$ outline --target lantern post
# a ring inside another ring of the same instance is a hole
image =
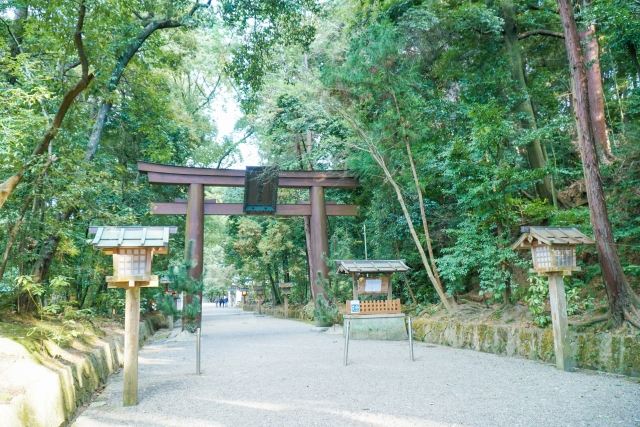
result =
[[[529,271],[548,277],[549,291],[554,341],[554,350],[557,368],[566,371],[571,371],[574,366],[568,332],[567,305],[563,279],[563,275],[570,275],[574,271],[580,271],[580,267],[576,266],[576,245],[581,244],[594,244],[595,241],[574,228],[536,227],[521,227],[522,236],[512,245],[512,249],[531,249],[533,261],[533,268]]]
[[[279,284],[280,289],[282,294],[284,298],[284,317],[288,319],[288,295],[289,295],[294,284],[289,282],[285,283],[283,283]]]
[[[265,288],[264,286],[254,286],[254,288],[253,288],[256,293],[258,297],[258,315],[261,315],[261,308],[262,300]]]
[[[102,250],[103,254],[113,256],[114,275],[105,277],[109,288],[124,288],[126,292],[125,315],[124,381],[123,406],[133,406],[137,404],[139,329],[140,319],[140,288],[145,287],[158,287],[159,283],[158,276],[151,274],[153,254],[168,254],[169,234],[177,233],[177,227],[90,227],[89,234],[96,234],[91,242],[96,249]]]

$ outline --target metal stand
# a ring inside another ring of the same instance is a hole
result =
[[[409,341],[410,355],[410,359],[413,363],[414,359],[413,343],[412,324],[412,319],[409,315],[407,318],[408,328]]]
[[[344,366],[347,366],[348,362],[348,354],[349,342],[350,322],[346,320],[345,325],[345,335],[344,356]]]
[[[201,328],[197,328],[196,333],[196,375],[200,375],[201,373],[200,365],[201,357]]]

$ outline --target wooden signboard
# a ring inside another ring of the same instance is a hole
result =
[[[258,214],[276,214],[278,179],[279,175],[277,169],[262,167],[251,167],[247,166],[246,171],[244,201],[244,212]]]
[[[358,295],[370,295],[387,294],[389,285],[389,276],[380,276],[378,277],[360,277],[358,280]]]

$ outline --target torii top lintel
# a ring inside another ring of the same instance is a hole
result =
[[[200,168],[166,165],[138,161],[137,166],[140,173],[148,174],[150,184],[178,185],[199,184],[222,187],[244,187],[246,170]],[[282,188],[303,188],[316,187],[350,189],[359,187],[359,181],[347,171],[279,171],[279,179],[278,186]]]

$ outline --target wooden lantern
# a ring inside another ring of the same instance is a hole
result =
[[[140,311],[140,287],[158,287],[158,276],[151,274],[152,260],[154,254],[168,254],[169,235],[177,232],[177,227],[90,227],[89,234],[96,234],[91,242],[96,249],[100,249],[104,254],[113,256],[114,276],[107,276],[106,280],[109,288],[126,288],[125,330],[124,383],[123,402],[124,406],[132,406],[137,404],[138,358]]]
[[[536,227],[521,227],[522,234],[512,246],[512,250],[521,249],[531,249],[534,268],[530,270],[542,276],[548,276],[549,290],[554,340],[554,346],[557,368],[562,370],[569,371],[573,368],[572,352],[568,335],[568,326],[566,306],[566,297],[564,289],[563,276],[569,275],[574,271],[581,271],[576,262],[576,246],[580,244],[594,244],[595,241],[574,228]]]
[[[512,249],[531,249],[533,261],[533,267],[532,271],[542,275],[546,275],[553,272],[562,272],[563,274],[570,275],[572,271],[580,271],[580,267],[577,266],[576,259],[576,246],[580,244],[595,244],[595,241],[574,228],[534,227],[520,227],[523,233],[517,241],[512,245]]]
[[[288,282],[279,284],[280,289],[282,294],[284,298],[284,317],[288,319],[288,296],[291,292],[291,288],[295,285],[293,283]]]
[[[253,289],[256,293],[258,297],[258,314],[262,314],[261,311],[262,298],[264,293],[265,287],[263,286],[254,286]]]
[[[280,283],[279,286],[280,289],[282,294],[285,295],[289,295],[291,292],[291,288],[295,285],[292,283],[288,282],[286,283]]]

